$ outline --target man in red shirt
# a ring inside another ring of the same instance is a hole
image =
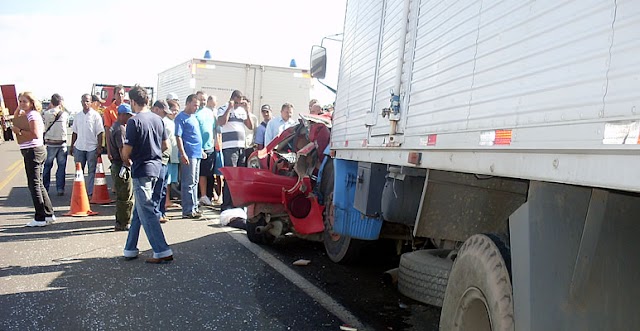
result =
[[[110,128],[117,120],[118,114],[117,110],[119,105],[121,105],[124,101],[125,91],[123,85],[119,85],[114,88],[115,101],[106,108],[104,110],[103,118],[105,134],[106,133],[108,134]],[[106,144],[107,148],[107,152],[109,160],[112,161],[113,159],[109,146],[109,144]]]

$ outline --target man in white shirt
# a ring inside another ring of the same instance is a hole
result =
[[[90,107],[92,97],[88,94],[83,94],[81,101],[83,111],[76,114],[74,118],[72,129],[73,132],[70,153],[74,158],[74,162],[80,162],[84,173],[85,164],[88,166],[88,181],[86,186],[88,197],[92,196],[97,159],[102,152],[101,148],[103,139],[104,128],[101,115],[95,110]]]
[[[67,161],[67,140],[68,114],[63,108],[63,98],[57,93],[51,96],[51,107],[43,112],[43,116],[45,127],[44,140],[47,151],[47,157],[44,164],[43,177],[43,183],[46,190],[49,191],[51,172],[55,158],[57,164],[56,179],[56,185],[58,197],[64,195],[65,187],[65,172]]]
[[[282,105],[281,112],[281,116],[278,116],[270,120],[267,125],[265,133],[264,144],[266,146],[285,130],[290,127],[297,125],[298,123],[292,118],[294,107],[291,103],[286,103]]]

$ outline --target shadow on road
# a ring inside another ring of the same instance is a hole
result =
[[[23,225],[0,225],[0,233],[4,234],[0,238],[0,243],[6,242],[19,241],[44,240],[51,239],[60,239],[64,237],[113,232],[113,227],[114,221],[110,220],[93,220],[88,218],[80,220],[75,220],[71,222],[58,222],[46,227],[27,228]]]
[[[75,330],[97,329],[204,330],[336,330],[341,322],[291,284],[286,279],[224,233],[219,233],[172,245],[176,261],[165,265],[144,264],[144,257],[149,257],[151,252],[143,252],[141,258],[128,262],[119,257],[52,260],[49,266],[8,266],[0,269],[0,277],[22,279],[12,294],[0,295],[0,330],[46,330],[50,329]],[[29,280],[55,275],[45,289],[30,288]]]

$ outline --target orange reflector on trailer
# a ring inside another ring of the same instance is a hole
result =
[[[512,137],[512,130],[496,130],[494,145],[510,145]]]
[[[511,144],[512,136],[512,129],[499,129],[501,130],[482,131],[480,134],[480,138],[479,145],[484,146],[488,146],[501,145],[503,146]]]

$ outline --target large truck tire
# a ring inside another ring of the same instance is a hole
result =
[[[324,213],[324,226],[323,241],[326,253],[330,259],[334,262],[342,264],[348,264],[357,260],[360,255],[361,248],[364,244],[363,240],[354,239],[349,236],[341,235],[333,232],[334,212],[333,204],[334,174],[334,169],[332,159],[328,159],[323,169],[320,188],[323,196],[325,208]]]
[[[274,243],[276,238],[268,232],[257,233],[257,228],[261,226],[265,226],[266,224],[264,217],[261,214],[256,222],[252,222],[248,220],[246,223],[246,230],[248,239],[252,242],[261,245],[270,245]]]
[[[449,274],[453,265],[453,261],[449,257],[451,250],[443,249],[431,249],[429,250],[422,250],[406,253],[401,256],[398,275],[398,288],[399,292],[408,297],[423,303],[439,307],[442,307]]]
[[[497,246],[501,244],[498,239],[491,236],[476,234],[467,239],[459,251],[450,273],[443,304],[440,321],[440,330],[446,331],[453,330],[486,330],[501,331],[514,330],[513,298],[511,281],[509,271],[509,266],[505,261],[510,261],[508,254],[505,250],[501,251]],[[506,258],[502,254],[507,254]]]

